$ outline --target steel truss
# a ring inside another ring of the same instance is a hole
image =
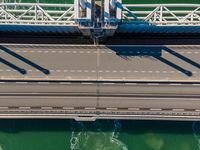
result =
[[[184,25],[200,25],[200,5],[198,4],[123,4],[122,7],[122,16],[124,21],[139,23],[143,22],[152,24],[157,25]]]
[[[117,9],[121,8],[122,18],[122,22],[128,22],[137,24],[138,23],[144,23],[156,25],[163,25],[161,26],[170,25],[176,25],[174,26],[183,25],[200,25],[200,4],[125,4],[117,3]],[[73,17],[75,16],[74,4],[56,4],[34,3],[0,3],[0,24],[24,24],[47,25],[73,25],[77,24],[77,20]]]
[[[41,25],[39,24],[46,25],[64,25],[73,24],[75,23],[73,19],[74,15],[74,5],[72,4],[53,4],[35,3],[0,3],[0,24],[36,24]]]

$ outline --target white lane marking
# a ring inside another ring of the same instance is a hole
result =
[[[151,111],[161,111],[163,109],[159,108],[150,108]]]
[[[41,109],[52,109],[54,108],[50,107],[44,106],[46,107],[41,107]]]
[[[9,107],[1,106],[0,105],[0,110],[3,109],[9,109]]]
[[[143,70],[142,71],[136,70],[79,70],[81,69],[77,70],[69,70],[63,69],[65,70],[59,69],[53,70],[55,69],[50,69],[50,72],[75,72],[81,73],[82,72],[94,72],[92,73],[97,72],[104,73],[102,72],[108,73],[112,72],[113,73],[118,73],[116,72],[125,73],[132,73],[130,72],[137,73],[148,73],[153,74],[151,73],[167,74],[178,73],[182,73],[179,71],[166,71],[168,70],[160,71],[156,70],[156,71],[151,70],[147,71]],[[0,72],[16,72],[16,70],[10,69],[0,69]],[[39,72],[39,70],[35,70],[30,69],[26,71],[30,72]],[[200,72],[194,71],[192,71],[192,73],[197,74],[199,74]]]
[[[72,110],[75,108],[73,107],[63,107],[63,109]]]
[[[176,108],[172,109],[172,111],[184,111],[184,109],[179,108]]]
[[[156,85],[156,86],[160,84],[158,83],[147,83],[147,85],[153,86],[151,85]]]
[[[128,110],[133,111],[139,111],[141,109],[139,108],[128,108]]]
[[[105,109],[110,110],[117,110],[119,108],[113,107],[108,107]]]
[[[94,53],[94,54],[98,52],[94,51],[76,51],[72,50],[74,51],[64,50],[58,50],[58,51],[47,49],[49,50],[40,51],[42,50],[14,50],[15,52],[20,53],[30,53],[28,52],[33,53],[74,53],[87,54]],[[198,51],[185,51],[185,52],[178,50],[180,51],[176,51],[177,53],[182,54],[199,54],[200,52]],[[112,54],[113,52],[113,54],[116,52],[112,51],[100,51],[101,54]],[[166,54],[170,54],[171,53],[165,51],[162,53]],[[121,52],[125,54],[126,52],[127,51],[123,51]],[[149,53],[153,54],[156,52],[151,52]],[[129,52],[132,53],[134,52]]]
[[[97,108],[93,107],[85,107],[85,110],[95,110]]]
[[[100,49],[98,47],[97,52],[97,58],[96,63],[97,61],[97,67],[101,66],[100,65]]]
[[[125,83],[125,85],[137,85],[139,83]]]

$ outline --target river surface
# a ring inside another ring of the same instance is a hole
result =
[[[186,122],[164,121],[131,121],[109,120],[100,120],[93,122],[78,122],[71,120],[0,120],[0,150],[200,150],[200,122]]]
[[[134,121],[104,120],[100,120],[93,122],[78,122],[71,120],[0,120],[0,150],[200,150],[200,122],[185,122],[163,121]],[[200,0],[151,0],[126,0],[125,3],[196,3],[200,3]],[[74,1],[66,0],[36,0],[36,2],[63,3],[71,3]],[[35,2],[35,0],[17,0],[19,2]],[[15,2],[16,0],[4,0],[7,2]]]

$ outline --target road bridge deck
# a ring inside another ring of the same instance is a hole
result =
[[[199,113],[200,115],[200,104],[199,102],[200,96],[199,92],[200,84],[155,84],[127,83],[129,84],[121,83],[98,83],[94,82],[82,83],[62,82],[52,83],[38,82],[32,83],[20,82],[0,82],[0,118],[73,118],[77,120],[88,120],[92,121],[96,119],[156,119],[179,120],[200,120]]]
[[[3,80],[63,80],[70,81],[68,80],[113,81],[172,81],[195,82],[200,81],[200,45],[126,45],[102,45],[98,46],[90,45],[66,45],[32,44],[1,44],[0,49],[0,53],[1,59],[7,61],[0,64],[0,79]],[[13,64],[19,68],[14,67],[9,64]],[[24,68],[24,72],[19,70]]]
[[[200,82],[200,66],[199,62],[200,54],[200,45],[100,45],[96,46],[92,45],[75,45],[27,44],[0,44],[0,51],[1,62],[0,67],[0,118],[73,118],[77,120],[88,120],[92,121],[96,119],[156,119],[179,120],[200,120],[199,114],[200,110],[199,96]]]

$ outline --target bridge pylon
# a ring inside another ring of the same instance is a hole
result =
[[[75,19],[79,25],[79,28],[84,36],[88,36],[89,37],[97,44],[102,41],[103,41],[109,37],[113,36],[118,26],[118,22],[122,21],[121,20],[121,15],[122,11],[120,6],[122,5],[120,0],[76,0],[74,1],[75,11]]]

